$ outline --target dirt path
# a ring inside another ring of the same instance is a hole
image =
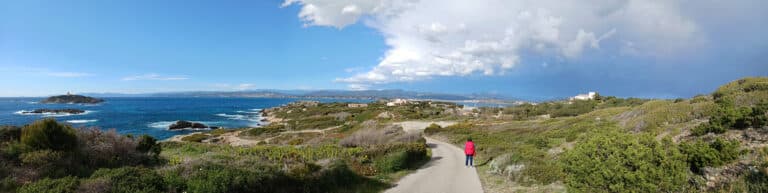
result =
[[[426,138],[432,152],[432,156],[431,161],[415,172],[405,177],[398,182],[395,187],[386,191],[386,193],[479,193],[483,192],[482,186],[476,171],[474,168],[464,166],[465,155],[461,149],[451,144],[440,141],[430,138]],[[394,123],[401,125],[407,131],[420,131],[433,122],[420,122],[412,121],[408,122]],[[437,124],[444,126],[455,124],[455,122],[438,122]]]

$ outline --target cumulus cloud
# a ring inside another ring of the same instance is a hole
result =
[[[174,76],[162,75],[154,73],[150,73],[148,74],[138,75],[125,77],[121,80],[128,81],[151,80],[166,81],[185,80],[189,79],[188,77],[184,76]]]
[[[503,74],[521,63],[526,52],[574,61],[590,50],[600,50],[605,41],[615,42],[615,53],[651,57],[669,54],[687,47],[695,42],[699,31],[696,23],[684,15],[679,1],[609,0],[564,1],[556,0],[480,0],[476,1],[456,0],[285,0],[282,6],[300,6],[301,10],[298,16],[308,26],[326,26],[341,28],[362,21],[366,25],[379,31],[384,37],[389,48],[376,66],[365,72],[361,72],[336,81],[348,83],[355,88],[365,85],[421,80],[439,76],[465,76],[474,74],[491,75]]]

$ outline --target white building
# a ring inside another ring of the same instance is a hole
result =
[[[595,92],[589,92],[586,94],[580,94],[570,98],[570,100],[591,100],[595,99],[595,97],[597,93]]]
[[[408,100],[404,99],[395,99],[391,101],[386,103],[386,106],[396,106],[406,104],[408,103]]]

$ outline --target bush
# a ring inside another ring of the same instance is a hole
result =
[[[296,186],[296,184],[290,183],[280,183],[278,179],[288,179],[284,176],[280,176],[278,171],[270,170],[266,170],[258,172],[253,172],[236,168],[216,165],[207,165],[200,168],[187,182],[187,192],[204,193],[233,192],[272,192],[277,188],[282,186],[291,187]]]
[[[692,172],[702,173],[702,168],[710,166],[720,166],[736,159],[740,155],[739,146],[739,142],[735,140],[728,141],[718,138],[711,143],[707,143],[700,140],[689,142],[681,143],[680,146],[681,151],[686,155],[688,164]]]
[[[150,169],[137,167],[121,167],[123,168],[111,169],[100,169],[93,173],[91,177],[92,180],[104,180],[108,183],[110,187],[108,192],[116,193],[129,192],[141,193],[160,192],[164,192],[165,185],[162,177],[154,171]]]
[[[1,180],[0,181],[0,192],[18,192],[16,191],[19,185],[16,182],[13,177],[7,177]]]
[[[427,127],[425,128],[424,133],[428,134],[432,134],[440,132],[442,128],[440,125],[433,123]]]
[[[104,167],[112,168],[137,165],[149,162],[153,158],[138,150],[138,144],[135,139],[123,136],[112,130],[106,132],[98,129],[87,129],[78,131],[78,137],[80,145],[80,153],[79,157],[82,162],[82,166],[92,171],[94,169]]]
[[[54,179],[46,178],[23,186],[19,189],[18,193],[75,193],[79,185],[79,180],[75,177],[63,177],[65,178]]]
[[[13,126],[0,126],[0,143],[4,142],[8,142],[19,141],[21,136],[21,128]]]
[[[575,148],[564,153],[562,160],[569,192],[677,192],[681,191],[687,179],[687,170],[684,156],[678,150],[668,138],[659,143],[653,136],[645,134],[639,136],[612,131],[606,131],[597,134],[577,144]]]
[[[139,152],[145,153],[149,153],[152,155],[159,155],[161,151],[161,147],[158,143],[157,145],[157,141],[155,138],[148,135],[143,135],[138,139],[138,144],[136,148]]]
[[[710,123],[703,123],[693,128],[691,131],[694,136],[699,136],[704,135],[709,133],[713,133],[717,134],[724,133],[727,129],[722,126],[718,125],[714,125]]]
[[[21,142],[26,145],[35,149],[48,149],[66,151],[73,151],[77,145],[77,140],[76,131],[68,125],[63,125],[58,123],[53,119],[50,118],[37,121],[27,126],[22,129]]]
[[[183,141],[194,142],[201,142],[209,137],[207,134],[197,133],[191,135],[183,137],[181,140]]]
[[[243,132],[245,135],[252,136],[258,136],[266,133],[269,134],[278,133],[286,130],[285,125],[281,124],[270,124],[266,126],[249,129],[247,131]]]
[[[381,149],[388,153],[374,160],[374,167],[376,167],[379,172],[388,173],[394,172],[406,169],[414,169],[420,165],[420,164],[429,159],[427,156],[427,149],[426,145],[422,144],[408,144],[410,145],[398,146],[388,146],[390,147]],[[376,157],[374,154],[372,157]]]

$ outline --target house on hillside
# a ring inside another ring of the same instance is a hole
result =
[[[596,92],[589,92],[586,94],[580,94],[573,97],[571,97],[568,99],[572,101],[575,100],[591,100],[595,99],[595,98],[597,94]]]
[[[408,104],[409,101],[405,99],[393,99],[395,100],[391,100],[391,101],[386,103],[386,106],[397,106],[401,105]]]

